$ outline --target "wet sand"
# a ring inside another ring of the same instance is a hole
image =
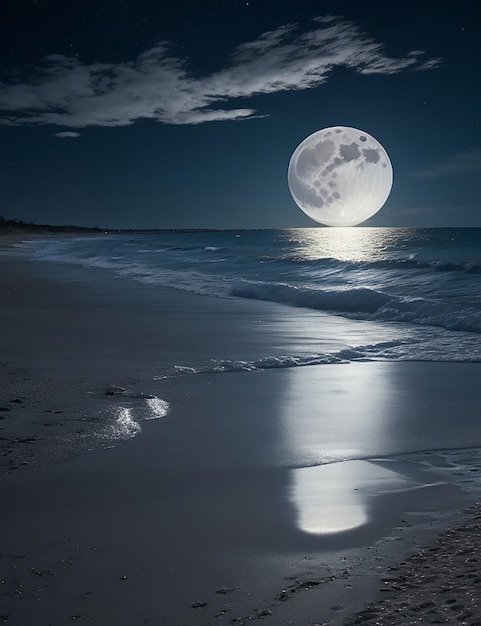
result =
[[[0,419],[2,517],[0,551],[2,620],[9,624],[152,624],[245,624],[259,620],[301,626],[318,624],[435,623],[480,623],[474,600],[479,517],[467,508],[478,498],[481,434],[477,426],[479,364],[368,363],[248,372],[168,377],[174,365],[201,365],[205,358],[258,358],[299,340],[299,330],[290,327],[284,308],[265,303],[210,299],[170,290],[153,291],[98,270],[86,271],[48,264],[41,266],[4,254],[1,258],[1,408]],[[143,432],[116,442],[104,433],[126,409]],[[158,419],[149,419],[145,401],[152,396],[169,402],[169,411]],[[334,424],[345,419],[346,433],[341,440]],[[420,446],[414,451],[409,434],[414,430]],[[437,533],[450,525],[452,530],[436,539]],[[295,322],[309,324],[310,313]],[[467,449],[451,454],[449,446]],[[434,411],[437,428],[429,420]]]
[[[479,506],[474,508],[472,517],[468,523],[453,527],[443,532],[433,541],[398,565],[389,566],[389,576],[383,579],[378,600],[369,603],[366,608],[347,622],[345,626],[357,626],[362,624],[403,626],[407,624],[462,624],[472,626],[481,623],[481,603],[479,597],[479,586],[481,582],[481,514]]]

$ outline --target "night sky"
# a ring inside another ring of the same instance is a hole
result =
[[[481,226],[481,7],[476,0],[359,1],[271,0],[5,0],[0,7],[0,194],[2,216],[41,223],[127,228],[266,228],[316,226],[293,202],[287,184],[287,169],[291,153],[306,136],[329,125],[354,126],[374,136],[386,148],[394,169],[394,186],[385,207],[365,225],[388,226]]]

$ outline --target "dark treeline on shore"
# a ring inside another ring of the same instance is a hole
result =
[[[100,233],[104,234],[111,233],[163,233],[186,232],[216,232],[219,230],[210,228],[202,229],[189,228],[175,229],[157,229],[153,228],[149,229],[121,229],[93,227],[84,227],[76,225],[60,225],[38,224],[17,219],[7,219],[0,215],[0,235],[29,233],[33,234],[38,233],[86,233]],[[231,229],[237,233],[240,229]]]
[[[88,233],[94,233],[105,232],[104,230],[97,227],[90,228],[86,227],[67,225],[56,225],[36,224],[16,219],[7,219],[0,215],[0,234],[31,233],[56,232],[63,233],[71,232]]]

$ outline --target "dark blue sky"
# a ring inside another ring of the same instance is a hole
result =
[[[363,1],[329,2],[309,0],[126,0],[87,2],[83,0],[9,0],[0,7],[0,54],[2,74],[0,88],[0,215],[41,223],[137,228],[266,228],[316,225],[293,202],[287,186],[287,167],[292,152],[305,137],[319,129],[334,125],[354,126],[375,136],[388,151],[394,168],[394,187],[385,207],[365,224],[384,226],[481,226],[481,90],[478,71],[481,57],[481,8],[472,0]]]

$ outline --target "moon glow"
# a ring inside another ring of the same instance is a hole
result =
[[[361,223],[379,211],[386,201],[391,191],[393,176],[391,163],[386,151],[378,141],[366,132],[349,127],[338,126],[322,129],[312,134],[299,144],[291,157],[288,170],[288,183],[290,191],[297,205],[310,217],[317,222],[329,226],[353,226]]]

